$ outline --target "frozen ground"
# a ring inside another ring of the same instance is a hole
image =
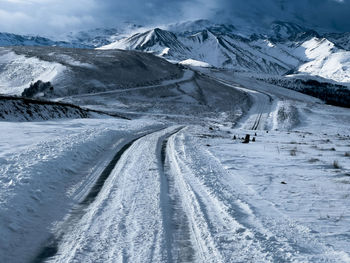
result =
[[[101,110],[122,113],[133,120],[122,120],[111,118],[80,119],[36,122],[0,122],[0,253],[4,262],[324,262],[350,262],[350,214],[348,210],[350,203],[350,113],[348,109],[324,105],[317,99],[241,76],[206,69],[201,73],[187,72],[177,80],[120,90],[61,97],[57,99]],[[248,133],[257,140],[244,145],[240,139]]]

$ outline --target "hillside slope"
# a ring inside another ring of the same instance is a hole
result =
[[[137,86],[160,83],[161,81],[180,77],[183,73],[179,67],[153,55],[145,53],[132,51],[112,50],[106,51],[102,50],[74,49],[54,47],[13,47],[11,48],[0,48],[0,60],[7,62],[0,65],[0,93],[7,94],[21,94],[24,89],[29,87],[30,83],[39,80],[52,82],[54,88],[53,97],[87,93],[98,92],[135,87]]]

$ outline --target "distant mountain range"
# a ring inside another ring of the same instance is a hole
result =
[[[345,82],[350,83],[350,33],[333,33],[321,34],[315,31],[293,23],[278,21],[272,23],[270,27],[266,29],[253,30],[247,27],[224,24],[216,24],[206,20],[199,20],[191,22],[180,23],[160,28],[145,29],[140,26],[130,24],[120,29],[99,29],[67,35],[63,41],[56,41],[41,37],[34,37],[0,33],[0,45],[26,45],[55,46],[81,48],[119,49],[149,52],[169,60],[178,62],[185,61],[194,61],[195,65],[207,65],[219,68],[232,69],[256,74],[314,76],[339,82]]]
[[[77,43],[62,41],[54,41],[46,37],[36,36],[20,35],[8,33],[0,33],[0,46],[58,46],[62,47],[83,48],[87,48],[87,46],[82,43]]]

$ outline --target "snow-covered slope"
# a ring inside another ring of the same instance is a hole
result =
[[[100,49],[117,49],[132,50],[136,50],[155,53],[162,56],[173,57],[185,57],[188,53],[189,49],[185,46],[177,39],[176,35],[168,31],[157,28],[150,30],[143,33],[138,33],[129,37],[103,47]]]
[[[39,80],[52,82],[54,85],[58,83],[66,70],[68,68],[58,62],[53,62],[45,61],[33,56],[32,57],[24,56],[26,55],[17,54],[10,49],[6,48],[0,48],[0,94],[8,94],[12,95],[16,94],[20,94],[24,89],[29,87],[30,83]]]
[[[350,51],[350,32],[345,32],[347,33],[329,33],[324,35],[325,39],[326,38],[335,44],[339,47],[345,50]]]
[[[327,79],[331,79],[340,82],[346,82],[350,83],[350,51],[341,50],[335,47],[334,44],[326,39],[320,39],[314,38],[310,40],[303,43],[300,47],[301,49],[305,49],[305,55],[309,61],[299,67],[298,71],[302,73],[306,73],[315,76],[319,76]]]
[[[3,63],[0,64],[0,93],[5,94],[21,94],[24,89],[29,87],[30,83],[39,80],[51,82],[54,88],[54,92],[53,96],[64,96],[77,94],[99,92],[136,87],[159,83],[165,80],[181,77],[182,73],[181,69],[176,65],[171,64],[165,60],[146,53],[132,51],[112,50],[74,49],[54,47],[14,47],[0,49],[0,58]]]

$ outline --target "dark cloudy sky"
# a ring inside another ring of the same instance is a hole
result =
[[[161,24],[203,18],[210,19],[216,21],[234,21],[238,19],[246,19],[261,24],[267,24],[273,20],[293,21],[303,25],[314,25],[332,31],[350,31],[350,0],[0,0],[0,32],[5,32],[54,35],[70,31],[99,27],[112,27],[123,21],[129,21],[141,24]]]

